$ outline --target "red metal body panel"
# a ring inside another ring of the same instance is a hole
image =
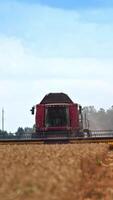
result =
[[[75,129],[79,129],[79,117],[78,108],[78,104],[70,104],[69,107],[69,112],[70,120],[70,124],[71,128],[75,130]]]
[[[69,103],[71,104],[67,104],[67,106],[69,109],[69,124],[67,126],[59,127],[60,126],[56,127],[45,127],[45,111],[47,106],[45,105],[47,104],[40,104],[36,105],[36,115],[35,119],[36,125],[36,129],[39,131],[63,131],[67,130],[68,131],[72,131],[72,132],[76,130],[79,130],[80,126],[79,128],[79,117],[78,104]]]
[[[36,126],[39,130],[40,129],[44,128],[45,114],[45,105],[43,104],[40,104],[36,105],[36,119],[35,117],[36,124]]]

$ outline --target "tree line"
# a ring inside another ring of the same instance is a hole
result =
[[[87,106],[89,107],[84,107],[83,110],[83,115],[87,114],[86,115],[89,122],[89,128],[91,129],[108,130],[113,130],[113,106],[110,108],[106,110],[102,108],[101,108],[98,110],[96,110],[94,106]]]
[[[33,133],[33,128],[25,127],[26,128],[19,127],[15,133],[13,133],[5,131],[0,130],[0,138],[3,139],[7,138],[8,139],[13,139],[18,138],[16,139],[25,138],[30,138],[31,136],[32,131]]]

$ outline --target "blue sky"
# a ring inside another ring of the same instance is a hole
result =
[[[110,7],[113,6],[113,1],[111,0],[106,0],[108,1],[102,0],[78,0],[80,1],[76,0],[59,0],[55,1],[51,0],[20,0],[20,2],[23,2],[31,4],[37,4],[37,3],[41,5],[45,5],[57,8],[66,9],[82,9],[86,8],[86,9],[90,8],[94,9],[95,8]]]
[[[97,108],[102,107],[106,109],[113,105],[113,79],[112,81],[113,68],[113,1],[98,0],[96,1],[83,0],[79,1],[65,1],[39,0],[35,1],[26,0],[22,1],[12,0],[6,0],[4,1],[0,1],[0,92],[0,111],[4,106],[5,110],[5,126],[7,130],[16,130],[18,126],[31,126],[34,122],[34,118],[30,115],[29,111],[32,105],[38,103],[45,94],[51,92],[66,92],[71,96],[73,100],[85,106],[88,105],[93,105]]]

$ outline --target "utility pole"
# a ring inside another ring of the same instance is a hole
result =
[[[4,108],[2,108],[2,130],[4,133]]]

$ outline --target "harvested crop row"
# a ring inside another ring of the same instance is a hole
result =
[[[5,200],[29,200],[33,199],[50,200],[64,200],[83,199],[84,193],[84,188],[87,183],[94,174],[97,166],[101,165],[101,161],[105,156],[107,152],[107,144],[67,144],[65,145],[12,145],[0,146],[0,161],[1,159],[0,168],[0,199]]]

